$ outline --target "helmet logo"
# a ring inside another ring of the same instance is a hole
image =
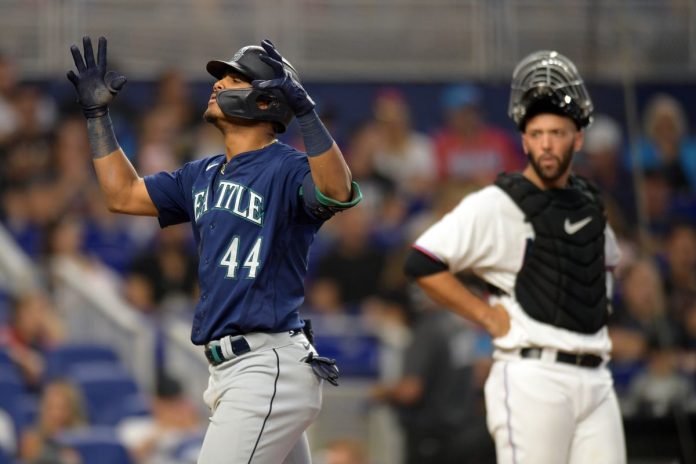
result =
[[[244,54],[249,47],[250,49],[250,46],[246,46],[237,51],[234,56],[233,56],[231,61],[238,61]]]

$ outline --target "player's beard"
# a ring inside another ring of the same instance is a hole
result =
[[[574,148],[572,144],[561,157],[559,162],[547,167],[541,165],[540,160],[544,155],[535,156],[534,154],[530,153],[527,154],[528,161],[539,178],[545,183],[553,183],[564,175],[570,167],[574,154]],[[554,156],[554,160],[558,160],[558,158]]]

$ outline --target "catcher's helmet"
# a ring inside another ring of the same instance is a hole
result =
[[[284,132],[294,117],[293,112],[287,104],[282,93],[275,89],[262,90],[251,88],[240,89],[227,89],[219,91],[216,98],[218,104],[223,112],[230,116],[246,119],[273,122],[275,131],[279,133]],[[259,58],[263,55],[268,55],[262,47],[254,45],[244,47],[237,51],[230,61],[213,60],[208,62],[206,68],[209,73],[218,79],[222,79],[230,71],[235,71],[250,80],[269,80],[277,77],[272,67]],[[283,66],[299,82],[298,74],[292,65],[284,59]],[[258,104],[261,100],[268,106],[262,110]]]
[[[529,55],[519,62],[513,73],[508,113],[520,130],[524,131],[527,120],[538,113],[550,112],[570,117],[574,120],[578,128],[587,127],[591,122],[593,105],[582,79],[572,61],[555,51],[541,50]]]

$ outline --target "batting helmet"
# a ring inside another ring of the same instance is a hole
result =
[[[250,87],[241,89],[227,89],[217,92],[216,100],[222,111],[229,116],[245,119],[274,122],[275,132],[283,133],[294,117],[292,110],[287,104],[282,93],[276,89],[261,90]],[[277,77],[272,67],[259,58],[267,53],[261,46],[251,45],[244,47],[237,51],[230,61],[213,60],[208,62],[206,68],[209,73],[218,79],[222,79],[229,71],[235,71],[251,81],[258,80],[270,80]],[[292,77],[299,81],[299,77],[293,66],[287,61],[283,59],[283,66],[291,73]],[[261,101],[265,104],[260,106]]]
[[[591,122],[593,105],[582,79],[572,61],[556,51],[542,50],[529,55],[519,62],[513,73],[508,113],[520,130],[524,131],[527,120],[536,114],[549,112],[567,116],[574,120],[578,128],[587,127]]]

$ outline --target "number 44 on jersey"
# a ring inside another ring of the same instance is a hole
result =
[[[227,268],[226,278],[234,279],[238,277],[239,257],[238,257],[240,237],[234,236],[229,246],[220,261],[220,265]],[[262,237],[258,237],[242,263],[242,268],[249,270],[246,277],[252,279],[256,277],[258,268],[261,264],[259,259],[262,241]]]

